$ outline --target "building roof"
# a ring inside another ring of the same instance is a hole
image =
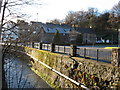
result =
[[[43,28],[46,33],[56,33],[56,30],[60,31],[58,32],[61,33],[67,33],[73,30],[74,30],[73,27],[70,26],[65,24],[58,24],[48,23],[36,22],[32,22],[32,24],[40,28]],[[76,26],[75,31],[82,33],[85,33],[94,34],[96,33],[92,30],[94,29],[88,28],[83,28],[77,27]]]
[[[94,30],[90,28],[83,28],[77,27],[74,29],[78,32],[83,33],[95,34]]]
[[[46,23],[48,24],[44,24],[43,27],[45,31],[45,32],[50,33],[56,33],[56,29],[57,31],[58,29],[59,33],[66,33],[70,30],[73,29],[69,26],[64,24],[61,25],[57,24]]]
[[[56,30],[60,31],[58,32],[61,33],[66,33],[70,30],[72,29],[69,25],[63,24],[59,25],[61,24],[55,24],[49,23],[35,22],[31,22],[33,26],[34,25],[36,27],[40,28],[39,29],[43,28],[46,33],[56,33]]]
[[[67,33],[71,28],[68,27],[68,28],[55,25],[51,26],[53,27],[49,26],[45,25],[47,26],[43,27],[45,31],[45,32],[50,33],[55,33],[57,29],[59,32],[60,33]]]

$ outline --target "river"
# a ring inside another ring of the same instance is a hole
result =
[[[25,62],[23,61],[25,60],[21,60],[21,58],[11,55],[6,55],[4,60],[5,62],[4,68],[5,70],[5,77],[7,78],[5,78],[7,82],[8,88],[49,88],[49,89],[51,88],[43,79],[38,76],[30,69],[29,65]]]

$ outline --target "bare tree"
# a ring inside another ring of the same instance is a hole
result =
[[[97,8],[88,8],[87,14],[88,26],[88,27],[93,28],[95,27],[95,21],[98,15],[98,13],[99,13]]]
[[[51,23],[56,24],[61,24],[61,21],[58,19],[54,19],[50,21]]]
[[[117,29],[117,31],[120,27],[120,0],[117,5],[113,6],[113,8],[111,10],[111,14],[109,18],[109,22],[110,22],[112,27],[110,28]]]
[[[1,31],[5,40],[6,39],[10,42],[12,38],[11,39],[11,35],[14,34],[12,33],[17,34],[17,33],[16,29],[17,31],[16,25],[17,27],[16,23],[15,23],[11,20],[18,18],[18,17],[21,18],[25,18],[23,17],[28,16],[27,14],[23,13],[20,12],[18,8],[21,6],[26,5],[31,5],[29,6],[34,5],[42,5],[38,3],[34,3],[35,0],[34,1],[32,0],[3,0],[3,3],[1,7],[0,5],[0,8],[2,12],[0,26],[0,38],[1,36]],[[2,52],[3,50],[2,61],[2,73],[3,71],[2,75],[3,73],[2,77],[3,85],[2,84],[3,88],[7,88],[8,87],[5,80],[6,77],[5,76],[6,73],[4,69],[5,63],[5,56],[8,51],[9,53],[9,49],[11,46],[11,42],[10,45],[6,45],[4,46]],[[7,36],[8,37],[4,37],[5,33]],[[10,67],[12,66],[7,65]],[[10,32],[8,33],[5,32]],[[1,2],[0,4],[1,6]]]
[[[119,0],[118,4],[113,7],[112,10],[117,17],[119,17],[120,15],[120,2]]]
[[[3,6],[2,12],[1,27],[1,31],[5,29],[2,29],[6,22],[11,21],[14,19],[21,18],[25,19],[25,18],[30,16],[28,15],[27,14],[22,12],[22,10],[20,10],[21,6],[25,6],[30,5],[31,6],[40,5],[42,4],[38,4],[41,2],[34,2],[37,0],[4,0],[3,3],[4,1],[2,8]]]
[[[93,27],[94,27],[94,23],[97,13],[98,15],[98,10],[94,8],[89,8],[88,11],[75,11],[77,12],[70,11],[66,17],[65,18],[65,23],[70,25],[74,25],[73,24],[78,27],[85,27],[89,28],[90,26]]]
[[[65,20],[65,23],[72,26],[73,22],[75,24],[76,23],[75,18],[75,12],[71,11],[69,11],[67,16],[66,14]]]

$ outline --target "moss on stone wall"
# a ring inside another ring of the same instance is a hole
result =
[[[35,68],[31,68],[32,72],[33,71],[39,76],[43,79],[53,88],[59,89],[58,85],[59,87],[59,84],[58,83],[54,84],[54,81],[50,79],[52,78],[47,75],[39,71],[34,69]]]

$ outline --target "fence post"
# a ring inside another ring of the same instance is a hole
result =
[[[64,48],[64,54],[66,50],[65,49],[65,45]]]
[[[99,58],[99,49],[97,49],[97,62]]]
[[[114,66],[120,66],[120,49],[112,49],[112,55],[111,64]]]
[[[76,56],[77,52],[77,46],[75,45],[71,45],[70,48],[70,55],[72,56]]]
[[[39,49],[42,50],[42,42],[39,42]]]
[[[55,44],[53,43],[51,43],[51,46],[50,51],[53,52],[55,51]]]
[[[34,42],[32,42],[32,48],[34,48]]]
[[[47,50],[48,52],[48,47],[49,47],[47,43]]]
[[[84,59],[86,56],[86,48],[84,48]]]
[[[59,44],[58,46],[58,53],[59,51]]]

